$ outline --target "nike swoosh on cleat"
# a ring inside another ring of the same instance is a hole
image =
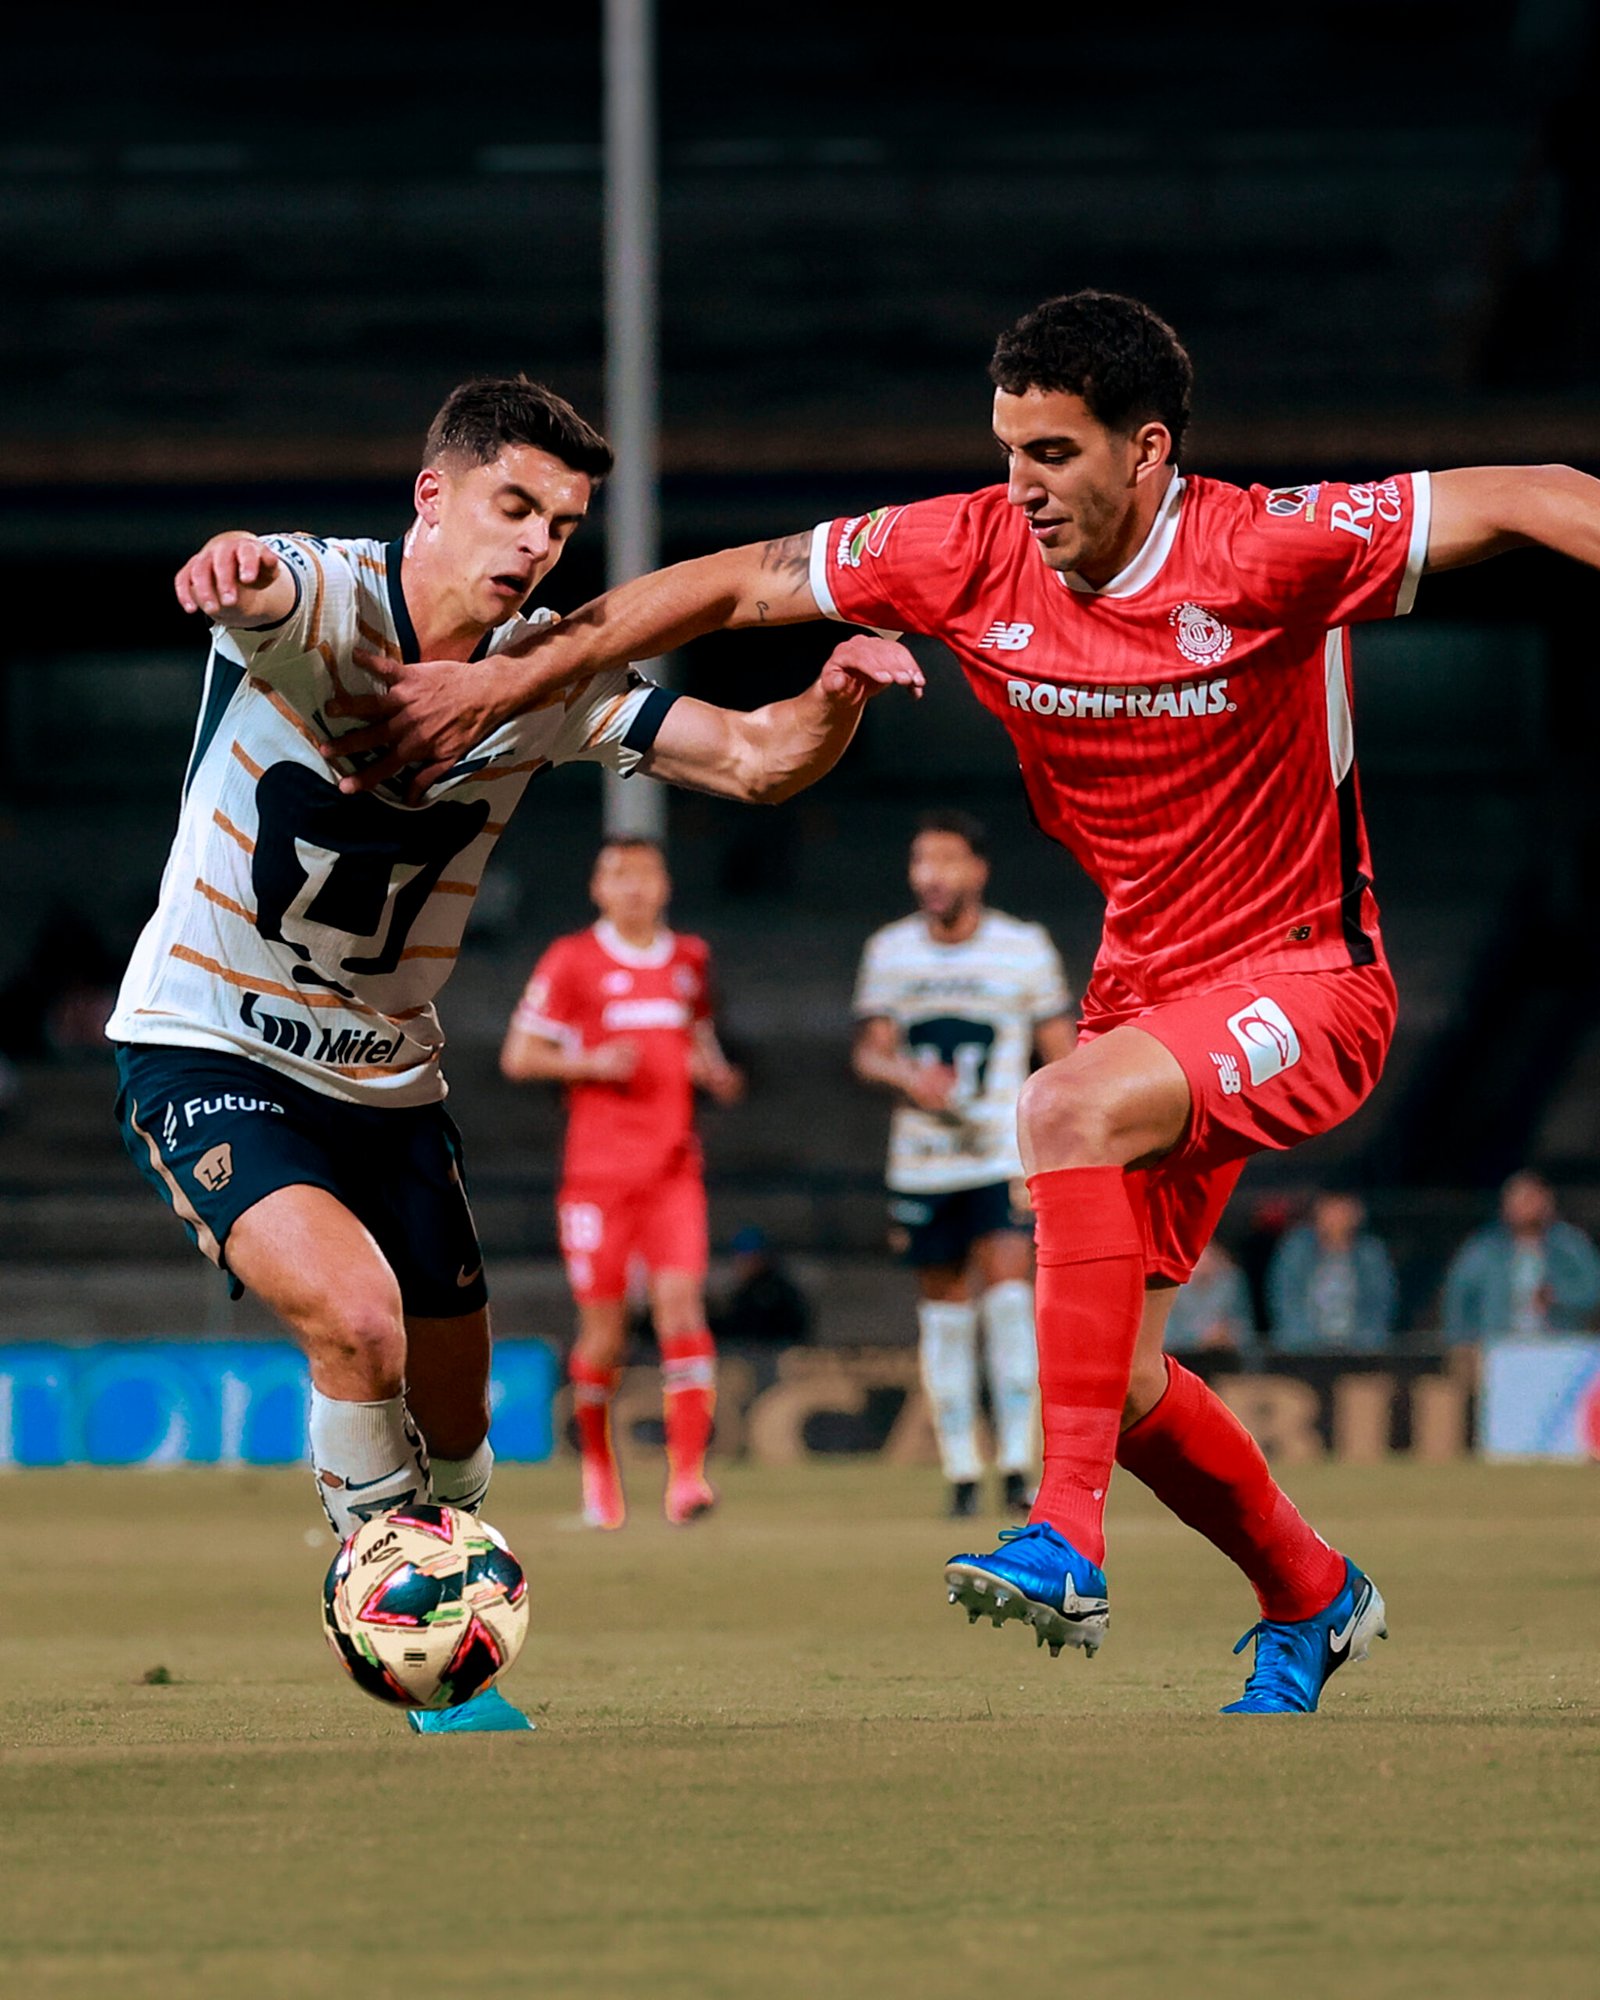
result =
[[[1330,1653],[1336,1656],[1342,1655],[1348,1650],[1355,1628],[1371,1602],[1372,1587],[1369,1581],[1365,1586],[1353,1609],[1347,1624],[1339,1631],[1330,1631],[1328,1641]]]
[[[343,1483],[344,1490],[348,1492],[358,1492],[370,1489],[402,1475],[408,1469],[403,1463],[374,1479],[362,1482],[346,1479]]]

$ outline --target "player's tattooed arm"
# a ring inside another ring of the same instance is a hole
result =
[[[495,728],[605,668],[657,659],[698,637],[715,631],[798,622],[822,616],[809,585],[808,560],[797,568],[797,551],[809,547],[809,536],[797,534],[777,543],[751,544],[679,564],[619,586],[481,663],[396,663],[357,652],[357,663],[382,684],[378,693],[333,702],[328,712],[369,724],[322,747],[329,757],[359,757],[374,750],[384,754],[340,782],[346,792],[374,788],[407,766],[417,767],[413,800]],[[767,549],[789,550],[768,562]]]
[[[174,578],[175,595],[184,610],[231,628],[250,628],[274,623],[292,613],[298,596],[293,575],[270,545],[250,531],[227,530],[213,536],[179,568]]]
[[[824,776],[848,748],[867,701],[890,687],[905,687],[918,696],[924,683],[916,659],[899,644],[859,633],[835,647],[816,682],[796,697],[744,713],[681,698],[668,711],[641,769],[669,783],[748,803],[781,803]]]
[[[1461,468],[1432,474],[1426,568],[1430,572],[1467,565],[1516,548],[1544,547],[1600,569],[1600,480],[1563,465]]]

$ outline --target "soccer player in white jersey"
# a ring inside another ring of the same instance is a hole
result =
[[[988,871],[986,831],[970,813],[952,811],[924,816],[910,848],[909,881],[918,911],[875,932],[865,948],[856,984],[853,1067],[863,1081],[896,1092],[887,1171],[892,1244],[917,1273],[920,1365],[954,1517],[976,1513],[980,1480],[978,1330],[981,1323],[1004,1505],[1021,1518],[1029,1511],[1037,1394],[1030,1231],[1016,1133],[1016,1102],[1035,1054],[1048,1063],[1070,1054],[1075,1038],[1062,963],[1046,931],[985,906]]]
[[[270,1305],[308,1353],[312,1383],[311,1452],[320,1497],[341,1537],[370,1515],[430,1497],[476,1509],[490,1480],[488,1299],[440,1063],[443,1039],[433,1002],[453,964],[484,865],[527,783],[554,764],[581,759],[742,800],[779,800],[822,775],[846,748],[865,700],[885,684],[921,682],[909,653],[876,640],[835,650],[816,683],[796,698],[742,715],[676,696],[622,667],[489,733],[409,804],[410,783],[349,797],[339,787],[354,765],[338,751],[341,701],[372,686],[353,655],[471,661],[528,633],[551,613],[527,610],[612,463],[608,445],[561,397],[523,379],[467,382],[449,396],[429,431],[410,530],[392,543],[299,535],[216,537],[177,573],[179,602],[213,621],[212,652],[179,823],[155,913],[138,942],[107,1031],[117,1046],[123,1138],[136,1163],[209,1258]],[[456,1708],[410,1718],[421,1730],[530,1726],[492,1690]]]

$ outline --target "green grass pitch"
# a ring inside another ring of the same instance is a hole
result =
[[[688,1532],[667,1530],[637,1475],[633,1524],[610,1538],[572,1530],[572,1468],[504,1469],[487,1510],[529,1567],[533,1636],[506,1689],[539,1719],[535,1737],[425,1740],[352,1688],[323,1647],[317,1589],[329,1555],[305,1473],[21,1474],[0,1481],[7,1557],[0,1615],[0,1991],[18,2000],[517,1995],[765,2000],[1065,1994],[1120,1996],[1592,1996],[1600,1977],[1600,1470],[1526,1467],[1309,1467],[1291,1482],[1315,1520],[1373,1571],[1388,1599],[1393,1640],[1336,1678],[1318,1718],[1219,1719],[1244,1667],[1228,1656],[1254,1605],[1229,1566],[1123,1480],[1112,1508],[1112,1636],[1098,1660],[1050,1659],[1019,1625],[971,1627],[944,1602],[939,1565],[955,1547],[988,1545],[936,1519],[941,1490],[931,1473],[847,1461],[782,1471],[724,1467],[722,1512]]]

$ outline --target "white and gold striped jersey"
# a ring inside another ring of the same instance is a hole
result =
[[[937,1195],[1008,1180],[1022,1172],[1016,1136],[1016,1100],[1029,1072],[1036,1026],[1067,1012],[1072,1000],[1057,950],[1044,928],[986,908],[972,937],[957,943],[938,942],[919,913],[887,925],[867,940],[852,1005],[857,1020],[886,1017],[897,1025],[902,1051],[919,1061],[949,1065],[958,1079],[949,1111],[936,1115],[902,1103],[893,1113],[886,1180],[891,1192]]]
[[[296,607],[275,626],[247,631],[216,627],[180,817],[156,909],[133,954],[107,1032],[114,1041],[204,1047],[251,1058],[331,1096],[396,1107],[432,1102],[445,1095],[435,996],[452,969],[487,859],[530,779],[548,767],[581,759],[627,775],[647,752],[674,696],[623,668],[602,674],[503,726],[471,751],[413,807],[400,802],[406,784],[346,797],[316,744],[362,725],[324,718],[330,695],[369,692],[373,681],[351,663],[357,645],[399,659],[420,657],[400,583],[402,544],[293,534],[267,537],[297,582]],[[506,646],[554,614],[534,611],[489,633],[479,654]]]

